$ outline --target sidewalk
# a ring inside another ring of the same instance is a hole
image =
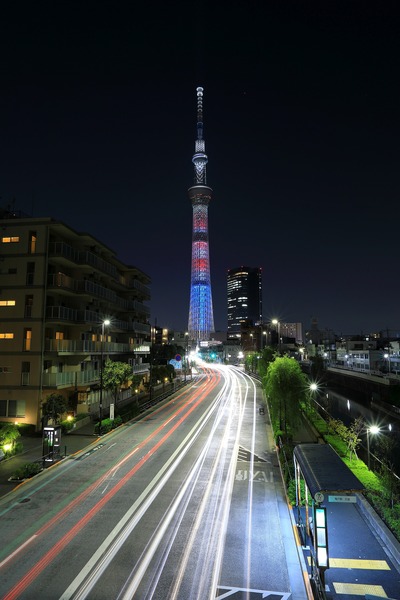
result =
[[[43,454],[42,445],[42,436],[39,434],[28,436],[23,436],[19,439],[23,445],[23,452],[17,455],[0,462],[0,497],[4,496],[21,484],[21,482],[9,481],[8,480],[18,468],[27,463],[31,463],[40,460]],[[98,436],[94,434],[94,423],[89,423],[81,428],[72,430],[69,434],[62,434],[60,450],[61,456],[69,456],[85,448],[98,440]]]

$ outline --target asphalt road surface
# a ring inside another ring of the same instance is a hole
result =
[[[295,544],[280,523],[284,502],[279,470],[266,416],[257,411],[262,400],[260,387],[241,371],[232,368],[207,366],[189,388],[180,391],[143,418],[128,424],[101,439],[98,444],[61,462],[0,500],[1,535],[0,562],[0,591],[2,599],[78,600],[178,599],[263,598],[268,591],[270,599],[306,598],[304,588],[293,594],[294,578],[286,550]]]

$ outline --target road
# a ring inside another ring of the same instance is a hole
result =
[[[154,599],[261,598],[267,592],[274,592],[273,599],[306,598],[304,589],[295,573],[301,570],[291,562],[294,539],[281,523],[285,511],[280,474],[266,415],[259,415],[261,389],[239,369],[221,367],[205,367],[194,383],[138,421],[133,421],[101,439],[97,446],[63,461],[0,500],[1,535],[0,566],[0,590],[3,600],[41,598],[67,600]]]

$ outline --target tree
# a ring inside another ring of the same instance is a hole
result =
[[[266,346],[263,350],[258,363],[259,367],[259,375],[263,378],[266,374],[270,363],[274,361],[277,355],[275,349],[270,346]]]
[[[62,415],[66,414],[68,407],[68,400],[61,394],[53,393],[48,395],[46,399],[42,404],[42,414],[46,423],[51,419],[55,424],[59,422]]]
[[[352,458],[352,453],[358,459],[357,453],[357,449],[362,440],[359,436],[365,427],[363,418],[360,416],[353,421],[348,429],[346,437],[347,444],[349,451],[349,455],[350,461]]]
[[[11,423],[3,425],[0,429],[0,446],[5,447],[5,453],[12,453],[14,449],[17,440],[21,435],[18,426]]]
[[[114,401],[115,410],[117,407],[121,387],[133,378],[132,368],[128,363],[113,361],[108,359],[105,364],[103,371],[103,385],[104,389],[111,390]]]
[[[269,366],[263,381],[266,393],[271,406],[272,417],[275,423],[279,423],[279,429],[287,435],[289,431],[294,430],[299,423],[301,412],[301,402],[307,402],[308,398],[308,382],[306,376],[303,374],[297,361],[291,358],[285,356],[276,358]]]

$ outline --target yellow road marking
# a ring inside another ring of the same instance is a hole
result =
[[[382,586],[378,585],[357,584],[345,583],[339,583],[333,582],[333,585],[337,594],[350,594],[364,596],[367,594],[369,594],[385,598],[388,598]]]
[[[384,560],[353,559],[345,559],[331,558],[329,562],[330,562],[330,567],[343,568],[361,569],[378,570],[390,570],[388,563]]]
[[[390,570],[390,566],[388,564],[385,560],[352,559],[334,558],[329,558],[329,564],[330,568],[340,568],[355,569],[378,570]],[[311,564],[311,559],[312,558],[308,557],[309,564]]]

